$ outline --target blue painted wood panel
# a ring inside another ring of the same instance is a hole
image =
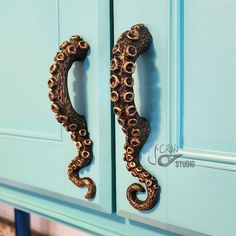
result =
[[[171,88],[174,94],[172,98],[172,142],[177,144],[181,147],[180,152],[184,154],[180,160],[195,162],[195,168],[176,168],[172,166],[168,170],[168,189],[169,203],[168,212],[169,216],[168,223],[210,235],[236,235],[235,217],[236,207],[235,201],[236,197],[236,142],[235,129],[236,125],[235,114],[236,109],[235,92],[235,69],[234,65],[235,57],[235,18],[234,10],[236,6],[234,1],[221,1],[217,3],[213,1],[181,1],[179,5],[177,26],[180,30],[176,36],[179,43],[175,51],[181,56],[175,59],[178,69]]]
[[[0,60],[1,72],[0,104],[2,108],[0,119],[0,152],[0,201],[6,202],[26,211],[31,211],[60,222],[98,234],[127,236],[134,235],[236,235],[235,216],[236,180],[234,134],[234,100],[235,92],[233,59],[235,43],[234,30],[235,24],[233,13],[235,1],[220,1],[218,5],[211,1],[185,1],[147,0],[139,4],[135,1],[114,0],[114,38],[117,39],[121,33],[137,23],[145,23],[153,36],[153,46],[138,59],[135,80],[136,103],[140,114],[150,120],[152,131],[149,138],[141,153],[141,160],[144,167],[157,177],[162,188],[160,202],[152,211],[140,212],[131,207],[126,198],[126,189],[131,184],[138,181],[127,172],[123,156],[124,134],[116,123],[116,195],[117,213],[109,214],[97,211],[111,212],[113,194],[111,170],[111,125],[108,78],[109,70],[110,30],[109,1],[80,0],[34,1],[22,0],[0,1],[0,42],[1,56]],[[54,116],[50,109],[50,103],[47,97],[48,89],[46,84],[49,74],[48,69],[60,42],[67,39],[71,34],[81,34],[91,47],[90,53],[83,64],[75,63],[69,74],[69,83],[70,93],[75,109],[86,116],[90,133],[94,143],[94,160],[91,166],[83,171],[83,175],[92,177],[97,184],[98,190],[96,198],[90,202],[83,199],[86,190],[77,189],[66,177],[68,163],[76,154],[75,144],[70,140],[70,135],[56,123]],[[154,150],[162,144],[171,144],[180,146],[179,152],[184,154],[178,161],[194,161],[195,168],[179,168],[174,161],[167,169],[157,165]],[[222,58],[228,58],[222,62],[217,56],[215,47]],[[14,51],[21,59],[8,52]],[[208,110],[214,102],[218,102]],[[145,195],[138,196],[144,199]]]
[[[0,160],[2,164],[0,168],[0,181],[4,183],[57,198],[62,199],[99,210],[109,212],[111,211],[111,132],[109,88],[105,79],[109,77],[109,58],[110,42],[109,1],[104,1],[100,4],[96,1],[47,1],[12,1],[0,1],[0,12],[1,56],[0,62],[1,68],[1,79],[0,98],[2,110],[0,121],[0,147],[1,151]],[[86,192],[85,188],[78,188],[69,181],[67,175],[67,167],[69,163],[77,154],[75,143],[70,140],[70,134],[64,130],[56,120],[53,113],[50,109],[50,102],[47,96],[48,92],[47,81],[50,76],[49,68],[58,49],[59,43],[67,39],[73,34],[79,34],[90,44],[91,48],[88,57],[83,64],[75,63],[69,72],[69,90],[75,109],[86,116],[90,134],[94,144],[94,159],[91,165],[81,172],[82,176],[89,176],[97,183],[97,197],[91,201],[84,200],[84,196]]]
[[[235,70],[233,65],[235,60],[235,24],[233,13],[235,2],[231,1],[223,1],[217,4],[212,1],[156,1],[148,0],[139,5],[134,1],[114,0],[114,24],[115,40],[124,31],[134,24],[143,23],[148,27],[153,36],[153,47],[138,59],[135,80],[135,89],[138,111],[150,121],[152,130],[149,138],[141,153],[141,163],[159,180],[161,187],[161,195],[159,204],[153,210],[146,212],[137,211],[130,206],[126,198],[126,189],[130,184],[138,181],[127,172],[123,156],[124,134],[116,123],[116,148],[117,180],[117,209],[119,215],[184,235],[235,235],[236,189],[235,120]],[[191,168],[181,167],[176,161],[166,168],[160,166],[155,162],[160,155],[160,144],[176,146],[180,147],[178,151],[184,155],[177,160],[186,163],[194,162],[195,166]],[[145,199],[145,195],[139,195],[140,199]],[[157,154],[153,151],[158,147]],[[221,58],[227,58],[226,62]],[[152,163],[148,162],[149,157]]]
[[[186,1],[184,5],[184,86],[184,99],[183,110],[184,114],[183,131],[183,138],[184,148],[201,149],[235,153],[236,149],[236,73],[235,69],[236,53],[235,12],[235,1],[231,0],[217,2],[213,1]]]
[[[2,73],[1,80],[1,86],[0,90],[1,96],[0,103],[2,110],[0,118],[0,131],[1,135],[25,136],[28,137],[59,140],[61,136],[60,130],[55,122],[50,110],[48,108],[48,100],[47,96],[43,96],[47,90],[43,78],[48,77],[48,66],[51,62],[53,53],[57,50],[58,45],[57,2],[56,0],[48,2],[30,1],[1,1],[0,13],[1,21],[1,52],[2,56],[0,60]]]
[[[34,194],[30,194],[24,191],[19,191],[14,188],[10,188],[0,184],[0,200],[18,207],[18,209],[22,209],[26,211],[34,212],[52,220],[57,221],[75,228],[84,230],[93,235],[116,236],[126,236],[135,235],[140,236],[144,235],[151,236],[177,236],[177,234],[171,233],[164,230],[153,227],[148,225],[124,218],[118,216],[114,213],[112,214],[108,214],[101,212],[96,211],[92,209],[87,209],[78,205],[70,204],[67,202],[56,200],[45,196]]]
[[[193,168],[177,168],[175,164],[170,166],[168,172],[168,178],[167,182],[168,186],[168,223],[177,227],[188,229],[200,233],[208,235],[228,235],[233,236],[236,232],[235,218],[236,208],[235,200],[236,198],[236,168],[226,164],[220,164],[215,162],[211,163],[204,161],[194,160],[196,166]],[[187,159],[178,159],[186,161]]]
[[[161,144],[167,144],[169,132],[168,122],[169,109],[168,104],[169,86],[169,82],[170,73],[168,69],[170,57],[169,52],[169,43],[171,39],[169,34],[170,28],[170,18],[169,13],[170,6],[168,1],[157,0],[150,0],[139,4],[134,0],[128,2],[124,0],[114,0],[114,32],[115,40],[117,40],[121,33],[129,29],[133,24],[142,23],[147,26],[153,37],[153,43],[150,49],[138,58],[136,71],[134,75],[134,81],[135,101],[139,113],[149,121],[151,126],[151,132],[149,137],[141,152],[141,161],[143,166],[158,179],[162,189],[161,194],[161,204],[158,204],[154,209],[147,212],[141,212],[133,208],[126,199],[126,191],[129,185],[139,181],[126,170],[126,164],[123,160],[125,137],[120,125],[116,122],[116,150],[117,196],[117,206],[118,214],[123,216],[143,222],[148,222],[153,225],[153,221],[158,221],[160,225],[167,222],[167,186],[166,182],[167,176],[167,169],[153,165],[148,162],[148,158],[153,159],[155,146]],[[145,199],[145,194],[140,194],[139,199]]]

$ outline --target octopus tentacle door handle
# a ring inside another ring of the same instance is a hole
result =
[[[111,95],[111,99],[114,104],[113,111],[118,117],[118,122],[122,127],[122,129],[126,136],[126,142],[124,147],[125,151],[124,160],[127,161],[127,168],[131,173],[134,176],[138,178],[140,182],[145,184],[147,189],[147,197],[144,201],[137,199],[137,192],[145,192],[144,187],[140,184],[135,183],[129,186],[127,190],[127,198],[131,205],[136,209],[144,211],[153,208],[158,201],[160,189],[156,178],[143,168],[139,159],[139,154],[149,135],[150,131],[150,126],[148,122],[145,118],[139,116],[135,106],[133,86],[134,82],[132,76],[135,70],[135,62],[138,56],[146,50],[148,49],[152,42],[152,36],[146,27],[142,24],[136,24],[128,31],[126,31],[122,34],[113,48],[113,52],[114,56],[111,61],[110,67],[112,74],[110,78]]]
[[[71,103],[69,96],[67,84],[67,80],[68,72],[72,65],[76,61],[83,61],[88,53],[89,45],[80,37],[75,35],[71,37],[69,41],[63,42],[59,47],[61,51],[56,54],[54,59],[55,63],[50,68],[50,72],[52,76],[48,81],[48,85],[51,90],[49,93],[49,98],[53,103],[51,107],[52,111],[56,113],[56,118],[58,122],[62,123],[66,130],[72,132],[71,136],[72,140],[76,142],[76,146],[78,150],[78,154],[71,162],[68,167],[68,177],[73,183],[79,187],[86,186],[88,190],[84,198],[91,199],[95,197],[96,191],[96,187],[94,182],[91,178],[85,177],[80,179],[79,171],[90,164],[93,156],[92,149],[92,142],[89,136],[86,120],[84,116],[78,114],[74,109]]]

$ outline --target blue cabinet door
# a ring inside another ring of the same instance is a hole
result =
[[[148,0],[137,3],[137,1],[114,0],[114,29],[115,41],[126,30],[135,24],[142,23],[147,26],[153,37],[153,44],[150,49],[138,58],[136,71],[134,75],[135,100],[139,113],[151,123],[151,133],[140,155],[142,165],[159,180],[161,191],[159,203],[151,210],[144,212],[139,211],[133,208],[126,199],[126,191],[129,185],[139,181],[126,170],[126,164],[123,160],[125,137],[118,123],[116,121],[116,151],[117,209],[118,215],[185,235],[205,234],[210,235],[235,235],[236,231],[235,227],[236,197],[235,189],[236,183],[235,165],[236,161],[236,139],[235,68],[235,1],[182,1]],[[170,154],[170,150],[175,154],[184,154],[167,167],[158,166],[158,158],[164,154]],[[145,193],[137,195],[140,200],[145,199]]]
[[[0,160],[0,182],[5,185],[12,186],[33,192],[60,199],[102,211],[111,212],[111,131],[109,89],[106,78],[109,78],[109,60],[110,42],[109,1],[78,1],[74,0],[32,1],[28,0],[18,1],[0,1],[0,27],[1,41],[0,45],[1,55],[0,61],[1,73],[0,101],[1,106],[0,127],[0,147],[1,151]],[[91,48],[88,56],[83,63],[75,63],[69,71],[69,93],[75,109],[86,117],[89,131],[94,144],[93,149],[94,158],[90,166],[81,171],[81,176],[87,176],[93,179],[97,186],[97,193],[95,198],[90,201],[84,199],[87,189],[76,187],[67,177],[67,167],[69,163],[77,154],[75,143],[71,141],[70,134],[66,132],[56,120],[50,108],[51,104],[47,95],[49,91],[47,81],[50,76],[49,68],[61,42],[69,39],[70,35],[80,34],[89,44]]]

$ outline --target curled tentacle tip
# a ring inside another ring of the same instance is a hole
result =
[[[157,203],[159,199],[159,188],[158,191],[153,191],[149,188],[147,189],[147,198],[144,200],[139,200],[137,197],[137,193],[140,192],[144,193],[146,190],[139,184],[132,184],[127,190],[127,197],[129,201],[129,202],[134,208],[138,210],[143,211],[151,210]]]
[[[93,181],[89,178],[85,178],[87,179],[83,179],[83,183],[86,187],[87,185],[88,190],[85,196],[86,199],[93,199],[95,197],[96,193],[96,186]]]
[[[84,197],[89,200],[89,199],[93,199],[95,196],[96,192],[92,191],[93,192],[87,192],[87,193]]]

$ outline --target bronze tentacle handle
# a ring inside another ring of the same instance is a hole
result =
[[[78,114],[74,109],[72,105],[70,100],[68,91],[67,80],[68,72],[72,65],[76,61],[83,61],[85,58],[89,49],[89,45],[80,37],[75,35],[75,36],[70,37],[69,41],[63,42],[60,46],[60,52],[57,52],[54,58],[55,63],[50,68],[50,72],[52,76],[48,81],[48,85],[51,90],[49,93],[49,98],[53,103],[51,107],[52,111],[56,113],[56,118],[58,122],[62,123],[66,130],[72,132],[71,136],[72,140],[76,142],[76,146],[78,150],[78,154],[71,162],[68,167],[68,177],[73,183],[79,187],[86,186],[88,190],[84,198],[90,199],[94,198],[96,191],[96,186],[94,182],[91,178],[85,177],[80,179],[79,171],[90,164],[93,156],[92,147],[92,142],[89,136],[86,120],[84,116]]]
[[[159,197],[160,188],[156,179],[156,178],[143,168],[139,159],[139,154],[149,135],[150,131],[150,126],[148,122],[145,118],[139,116],[135,106],[133,86],[134,82],[132,75],[135,70],[135,62],[138,56],[146,50],[148,49],[152,42],[152,36],[146,27],[142,24],[136,24],[128,31],[126,31],[122,34],[113,48],[113,53],[114,57],[111,61],[110,67],[112,74],[110,78],[111,94],[111,100],[114,104],[113,111],[118,117],[118,122],[122,127],[122,129],[126,136],[126,142],[124,147],[125,151],[124,160],[127,161],[127,168],[131,173],[134,176],[138,178],[140,182],[145,184],[147,191],[147,197],[144,201],[137,199],[137,192],[145,192],[144,187],[140,184],[135,183],[129,186],[127,190],[127,199],[133,207],[139,210],[148,210],[154,207],[158,201]]]

